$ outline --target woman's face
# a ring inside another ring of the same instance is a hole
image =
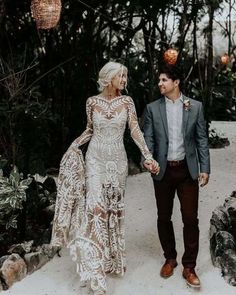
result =
[[[112,87],[113,87],[118,90],[123,90],[125,87],[127,83],[127,71],[123,70],[122,72],[122,70],[115,76],[114,77],[111,82]]]

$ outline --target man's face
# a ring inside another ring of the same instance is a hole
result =
[[[168,77],[166,74],[160,74],[159,78],[159,82],[158,84],[161,94],[167,96],[175,92],[176,89],[179,89],[179,80],[173,80],[169,78]]]

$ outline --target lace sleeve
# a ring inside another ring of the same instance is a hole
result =
[[[90,98],[88,98],[86,102],[86,107],[87,121],[87,125],[85,131],[77,138],[73,141],[72,145],[77,147],[81,146],[90,140],[92,136],[93,132],[92,114],[92,99]]]
[[[143,156],[146,160],[151,159],[153,159],[152,155],[149,150],[147,146],[142,133],[139,126],[136,111],[135,106],[133,101],[131,97],[128,97],[128,122],[129,128],[131,132],[131,135],[135,143],[139,148]]]

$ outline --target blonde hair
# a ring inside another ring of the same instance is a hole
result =
[[[106,63],[102,68],[99,73],[98,81],[97,81],[99,85],[99,91],[103,91],[105,87],[107,87],[110,83],[113,78],[114,78],[121,70],[123,74],[123,70],[124,71],[128,72],[128,69],[123,65],[117,62],[111,62],[113,61]]]

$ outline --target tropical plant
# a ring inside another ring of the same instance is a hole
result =
[[[51,234],[51,223],[54,213],[54,206],[56,198],[56,185],[55,180],[51,177],[47,177],[43,182],[36,180],[37,176],[29,176],[24,179],[22,173],[19,172],[15,165],[8,175],[5,171],[7,171],[6,160],[0,157],[0,166],[5,168],[0,170],[0,252],[0,256],[5,254],[10,245],[20,243],[25,240],[34,240],[35,245],[49,242]]]
[[[213,128],[214,129],[210,129],[209,134],[209,144],[210,148],[224,148],[226,146],[230,145],[230,143],[227,137],[225,137],[221,134],[215,129]]]
[[[32,180],[30,177],[23,179],[23,175],[19,173],[19,171],[15,165],[8,177],[4,177],[2,169],[0,172],[0,209],[1,207],[0,216],[0,224],[6,226],[6,229],[13,228],[17,228],[17,218],[20,212],[23,208],[23,204],[26,200],[26,192]]]

